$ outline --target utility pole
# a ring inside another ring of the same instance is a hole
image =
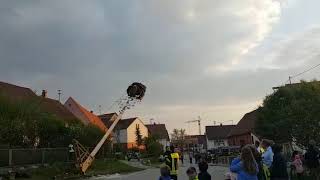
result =
[[[291,79],[293,77],[289,76],[289,82],[291,85],[291,82],[292,84]]]
[[[61,101],[61,97],[62,91],[61,89],[56,90],[58,91],[58,97],[59,103]]]
[[[150,118],[149,122],[151,123],[149,124],[153,124],[154,120],[154,118]]]
[[[101,108],[102,110],[102,106],[100,105],[98,106],[99,110],[99,114],[100,116],[102,114],[101,110],[102,112]]]
[[[199,131],[199,135],[201,135],[201,118],[202,117],[198,116],[198,121]]]

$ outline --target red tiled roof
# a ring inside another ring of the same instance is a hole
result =
[[[235,126],[236,125],[218,125],[216,126],[208,126],[204,127],[206,128],[206,135],[208,139],[208,140],[212,140],[227,139],[228,135],[230,132]]]
[[[169,137],[168,131],[167,130],[165,124],[149,124],[145,126],[147,127],[150,134],[154,136],[158,136],[161,139],[165,139],[170,140]]]
[[[7,97],[12,100],[24,100],[27,98],[33,98],[37,96],[32,90],[28,88],[22,87],[7,83],[3,82],[0,81],[0,95]]]
[[[68,98],[73,101],[74,105],[77,106],[77,107],[90,122],[91,124],[95,125],[100,129],[105,132],[107,131],[107,128],[98,116],[95,115],[87,110],[71,97]]]
[[[254,110],[254,111],[247,113],[246,113],[243,117],[238,123],[234,129],[230,132],[228,136],[230,137],[231,136],[243,135],[244,134],[254,132],[255,125],[256,119],[257,121],[257,116],[258,110]]]
[[[41,106],[42,110],[48,113],[50,113],[54,115],[59,118],[62,118],[64,120],[73,120],[77,119],[74,115],[67,110],[59,101],[48,98],[37,97],[40,99],[41,99]]]
[[[48,98],[44,98],[40,96],[37,96],[31,89],[14,85],[8,83],[2,82],[0,82],[0,95],[2,95],[6,97],[11,101],[18,102],[16,101],[33,100],[40,103],[39,104],[39,105],[42,110],[50,114],[54,115],[60,119],[65,120],[73,120],[77,118],[65,108],[59,101]]]

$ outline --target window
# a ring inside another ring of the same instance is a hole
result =
[[[215,140],[214,142],[215,146],[225,146],[224,140],[218,139],[220,140]]]

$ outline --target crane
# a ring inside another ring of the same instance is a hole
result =
[[[76,153],[76,159],[79,167],[82,173],[84,174],[91,165],[95,158],[95,156],[101,148],[113,130],[116,125],[120,120],[122,116],[127,109],[129,109],[135,105],[136,103],[141,101],[144,96],[146,88],[143,84],[135,82],[136,83],[131,84],[127,89],[127,97],[121,100],[119,104],[120,109],[118,117],[114,121],[105,134],[90,154],[87,149],[76,140],[74,140],[75,147]]]
[[[199,115],[198,119],[189,121],[186,121],[186,123],[192,123],[197,122],[198,123],[199,131],[199,135],[201,135],[201,118]]]

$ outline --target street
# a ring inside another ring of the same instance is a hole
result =
[[[102,180],[106,179],[115,180],[156,180],[158,179],[160,174],[159,169],[155,168],[151,168],[153,169],[146,169],[146,170],[130,174],[124,175],[117,174],[113,175],[106,176],[102,176],[91,178],[89,179],[92,180]],[[211,175],[213,180],[224,180],[224,175],[228,170],[229,169],[225,167],[215,166],[209,166],[209,170],[208,171]],[[180,166],[178,179],[183,180],[187,180],[186,171],[189,166],[190,168],[189,164],[187,165],[181,167]]]

